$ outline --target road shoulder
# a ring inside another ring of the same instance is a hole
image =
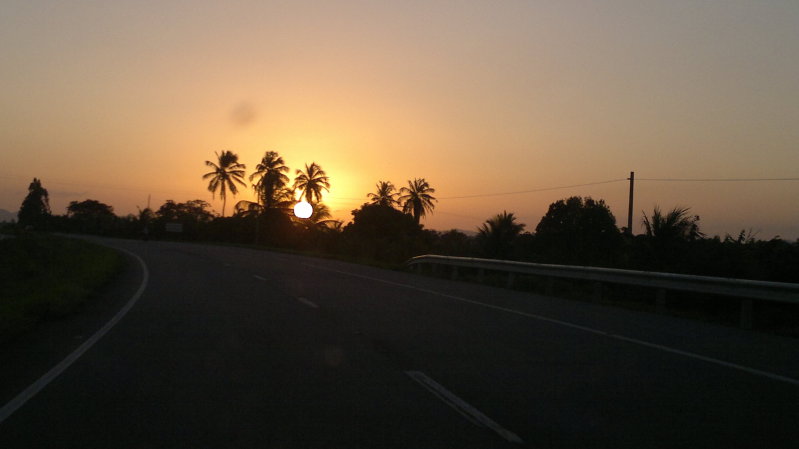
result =
[[[127,303],[140,286],[143,276],[142,268],[135,258],[124,252],[120,252],[124,258],[124,268],[106,285],[94,294],[92,298],[75,313],[61,319],[43,322],[30,331],[0,345],[0,364],[3,368],[0,372],[0,406],[5,404],[66,357],[104,325]]]

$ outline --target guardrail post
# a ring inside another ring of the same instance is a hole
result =
[[[750,299],[741,300],[740,317],[740,326],[745,329],[751,329],[753,324],[753,301]]]
[[[600,301],[602,297],[602,286],[601,282],[594,282],[593,285],[593,300],[596,301]]]
[[[483,269],[482,267],[478,269],[478,282],[481,283],[484,281],[484,267]]]
[[[511,272],[509,272],[508,275],[507,284],[507,288],[513,288],[514,283],[515,279],[515,273]]]
[[[666,297],[666,290],[661,288],[657,290],[656,297],[656,313],[665,313]]]
[[[733,301],[740,301],[740,325],[744,328],[753,328],[753,300],[782,302],[799,306],[799,287],[796,283],[772,282],[741,279],[729,279],[668,273],[650,272],[597,267],[584,267],[505,261],[486,259],[426,255],[412,258],[407,261],[409,270],[417,270],[421,273],[429,272],[440,277],[457,279],[459,267],[471,270],[477,267],[479,280],[486,282],[486,271],[499,273],[500,279],[502,271],[508,273],[507,286],[513,287],[516,275],[510,272],[532,275],[544,280],[546,294],[551,297],[560,285],[570,282],[577,287],[572,290],[589,297],[594,301],[601,300],[602,294],[602,283],[612,284],[629,285],[651,289],[657,291],[655,310],[662,312],[666,307],[665,290],[673,290],[695,292],[721,296]],[[463,264],[457,268],[453,264]],[[443,269],[437,265],[447,265]],[[425,264],[430,264],[429,270]]]

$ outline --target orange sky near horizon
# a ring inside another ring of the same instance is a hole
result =
[[[69,201],[91,198],[113,205],[118,214],[135,213],[150,197],[153,209],[167,200],[205,199],[220,213],[221,201],[212,199],[201,177],[215,151],[234,150],[251,173],[265,151],[278,151],[292,171],[317,161],[332,179],[327,201],[337,218],[347,221],[379,180],[389,180],[399,187],[415,177],[427,178],[441,200],[424,223],[427,228],[475,230],[486,219],[505,210],[515,213],[531,232],[551,202],[573,195],[606,199],[620,226],[627,225],[627,182],[492,197],[444,199],[478,194],[512,192],[626,178],[634,170],[637,178],[799,178],[799,5],[795,2],[601,2],[405,2],[395,5],[378,2],[137,2],[92,3],[28,2],[6,1],[0,19],[0,50],[5,55],[0,70],[0,136],[0,208],[16,212],[33,177],[42,179],[55,213],[63,213]],[[634,224],[640,233],[641,211],[685,205],[701,217],[700,227],[711,236],[752,228],[760,238],[799,238],[799,181],[746,182],[673,182],[637,181]],[[228,201],[227,214],[238,199],[253,199],[250,188]]]

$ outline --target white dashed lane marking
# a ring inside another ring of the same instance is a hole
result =
[[[310,264],[304,264],[305,266],[358,278],[370,280],[393,286],[397,286],[470,304],[518,315],[571,328],[617,340],[646,347],[657,350],[662,351],[748,373],[754,375],[794,385],[799,385],[799,379],[763,370],[757,369],[715,358],[699,354],[620,335],[589,327],[532,313],[525,312],[482,302],[411,285],[343,271]]]
[[[513,443],[522,444],[523,442],[519,436],[503,427],[475,408],[420,371],[406,371],[405,373],[414,380],[463,416],[469,421],[478,426],[490,429],[506,440]]]

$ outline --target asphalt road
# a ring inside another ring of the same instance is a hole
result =
[[[67,368],[0,423],[1,448],[213,448],[477,448],[508,447],[563,448],[795,447],[799,438],[799,341],[673,318],[313,258],[235,248],[174,243],[101,240],[138,256],[149,274],[133,255],[125,274],[80,316],[48,326],[36,335],[2,349],[1,407],[85,342],[127,304],[131,310]]]

